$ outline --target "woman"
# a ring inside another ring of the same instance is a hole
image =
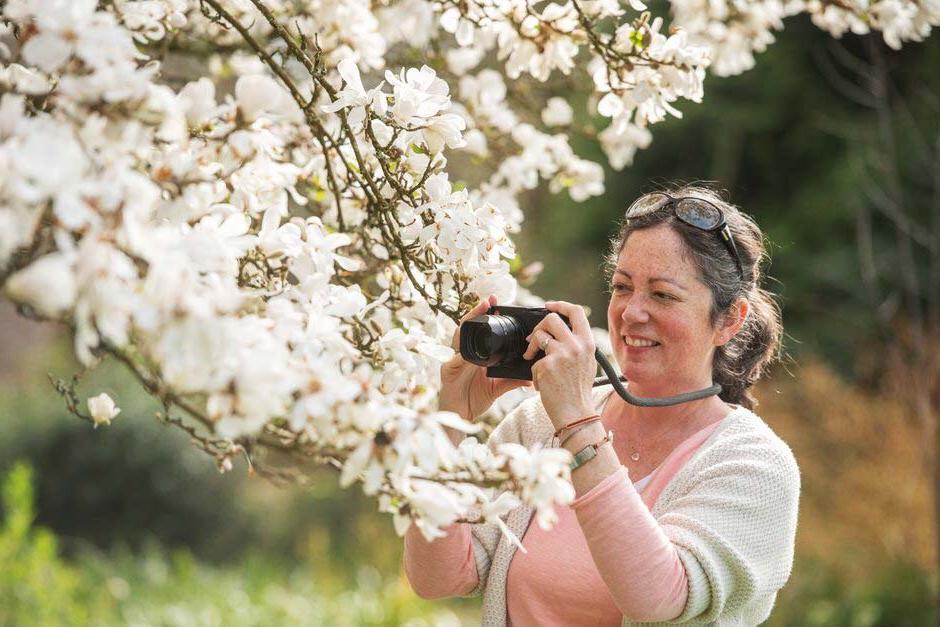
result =
[[[591,447],[597,454],[571,471],[576,498],[569,506],[558,506],[559,521],[551,531],[530,524],[533,509],[521,506],[505,518],[527,551],[519,551],[493,526],[463,523],[450,526],[447,537],[428,543],[413,526],[405,538],[404,570],[420,596],[431,598],[482,593],[484,625],[612,625],[669,621],[694,624],[755,625],[766,619],[791,570],[800,486],[799,471],[791,450],[752,410],[755,404],[749,390],[778,352],[781,332],[778,308],[759,286],[765,251],[760,231],[753,221],[706,188],[684,187],[645,195],[631,205],[610,253],[608,324],[613,352],[634,396],[665,397],[722,384],[721,395],[658,409],[627,404],[607,386],[591,389],[596,369],[593,338],[583,309],[565,302],[546,302],[546,309],[570,318],[570,330],[557,315],[549,314],[529,336],[525,358],[546,354],[533,365],[533,384],[540,394],[522,403],[501,422],[487,442],[493,450],[502,442],[562,446],[575,454]],[[456,358],[442,368],[441,407],[473,420],[501,394],[521,383],[488,379],[484,370]],[[491,296],[467,315],[474,317],[496,302]]]

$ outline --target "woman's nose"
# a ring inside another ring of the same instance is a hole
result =
[[[635,294],[629,298],[624,306],[621,317],[624,322],[631,323],[637,322],[642,323],[648,321],[649,317],[645,299]]]

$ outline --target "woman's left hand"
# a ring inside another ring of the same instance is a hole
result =
[[[597,367],[595,357],[595,345],[590,326],[583,307],[562,301],[550,301],[545,303],[545,308],[552,312],[541,321],[527,338],[528,346],[523,356],[527,360],[535,357],[541,349],[546,355],[532,365],[534,388],[541,392],[541,400],[556,429],[583,417],[596,413],[591,391]],[[571,330],[558,315],[567,316],[571,324]]]

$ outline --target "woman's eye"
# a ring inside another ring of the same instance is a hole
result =
[[[621,283],[611,284],[611,291],[614,293],[622,293],[630,290],[629,286]]]
[[[662,300],[671,300],[675,298],[671,295],[671,294],[663,292],[655,292],[653,295]]]

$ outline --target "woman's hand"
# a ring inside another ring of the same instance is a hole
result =
[[[548,301],[544,307],[552,312],[539,323],[527,339],[529,343],[523,357],[532,360],[541,349],[546,355],[532,366],[534,387],[541,393],[542,403],[557,429],[580,418],[596,413],[592,397],[591,390],[597,367],[595,357],[595,344],[589,323],[582,307],[562,301]],[[570,330],[558,314],[568,317],[571,324]]]
[[[509,379],[493,378],[486,376],[486,368],[465,361],[459,353],[459,326],[453,337],[452,346],[457,354],[441,367],[441,389],[439,393],[439,409],[456,413],[466,420],[471,421],[487,410],[497,398],[510,390],[531,385],[528,381]],[[496,298],[492,295],[482,301],[461,319],[461,325],[465,321],[486,313],[489,307],[496,305]]]

